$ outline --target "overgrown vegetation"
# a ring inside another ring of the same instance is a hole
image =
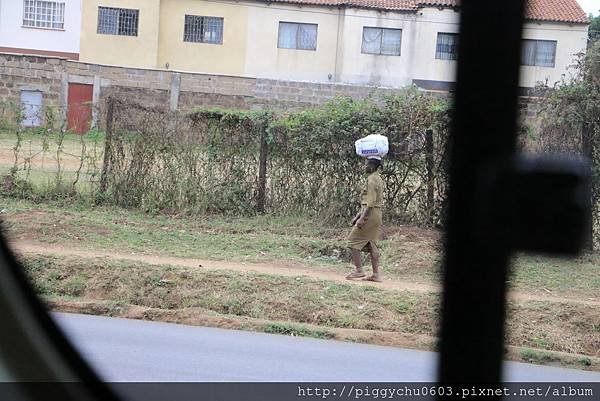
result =
[[[29,116],[29,118],[38,117],[44,125],[33,128],[26,128],[19,123],[24,119],[23,111],[17,105],[10,103],[0,104],[0,193],[20,198],[39,199],[70,199],[82,197],[89,198],[98,182],[104,145],[103,133],[96,131],[91,131],[84,135],[78,135],[67,132],[57,116],[57,111],[50,107],[46,107],[40,110],[40,116]]]
[[[431,224],[438,218],[444,197],[444,148],[448,127],[448,101],[409,88],[398,95],[355,100],[344,98],[336,99],[320,107],[290,114],[276,114],[265,111],[248,111],[202,110],[185,115],[144,107],[119,100],[107,110],[108,166],[104,166],[106,181],[104,199],[120,206],[141,208],[147,210],[183,210],[206,213],[248,214],[264,210],[278,214],[300,213],[335,220],[353,215],[356,210],[362,176],[361,159],[354,154],[354,141],[368,134],[379,133],[389,137],[392,151],[384,164],[382,175],[386,184],[386,202],[387,216],[396,221]],[[261,160],[265,167],[261,173]]]
[[[593,210],[595,232],[590,234],[590,242],[595,235],[595,242],[600,241],[600,103],[600,41],[591,42],[586,54],[581,54],[572,69],[573,78],[565,78],[552,87],[544,86],[537,87],[538,93],[541,97],[542,110],[537,128],[536,151],[551,153],[568,153],[582,155],[592,162],[592,196],[590,200]]]
[[[298,112],[244,111],[205,109],[185,114],[141,106],[128,100],[113,98],[99,112],[103,132],[95,131],[83,136],[70,135],[59,125],[55,113],[45,109],[44,126],[34,130],[21,128],[19,111],[9,104],[0,109],[0,140],[13,148],[2,155],[2,193],[7,196],[49,199],[84,199],[90,204],[109,204],[151,212],[245,216],[263,212],[276,215],[301,215],[318,218],[322,222],[339,224],[355,213],[363,178],[360,158],[354,154],[353,144],[356,139],[372,133],[380,133],[389,137],[391,150],[381,172],[386,186],[385,213],[387,222],[432,226],[440,224],[446,193],[445,144],[448,133],[450,100],[410,88],[393,95],[375,95],[362,101],[339,97],[321,106]],[[575,67],[575,79],[562,81],[553,88],[538,87],[542,110],[537,121],[524,129],[524,142],[535,152],[568,152],[587,155],[594,163],[594,208],[596,240],[600,240],[599,197],[600,186],[599,133],[599,43],[594,43]]]

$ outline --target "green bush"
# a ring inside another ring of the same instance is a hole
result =
[[[101,194],[103,199],[127,207],[139,207],[149,210],[189,210],[206,213],[243,214],[256,213],[259,188],[259,166],[261,138],[265,138],[267,150],[266,211],[272,213],[306,213],[337,221],[353,215],[357,211],[360,191],[363,184],[362,159],[355,154],[354,141],[372,133],[384,134],[390,138],[391,153],[384,163],[382,175],[386,184],[386,211],[389,219],[431,224],[439,214],[445,194],[444,151],[448,128],[448,101],[411,88],[396,95],[360,100],[337,98],[321,106],[298,112],[277,114],[267,111],[237,111],[214,109],[199,110],[189,114],[170,113],[154,108],[148,108],[121,100],[114,100],[110,165],[106,169],[106,191]],[[432,130],[434,147],[431,153],[433,181],[427,182],[425,135],[427,130]],[[432,195],[428,200],[428,184]]]

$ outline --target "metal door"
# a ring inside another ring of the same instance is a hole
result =
[[[90,129],[92,118],[92,108],[93,86],[88,84],[69,83],[68,92],[67,126],[68,130],[81,134],[86,133]]]
[[[42,125],[42,103],[43,95],[41,91],[33,90],[21,90],[21,110],[22,116],[21,125],[28,127],[36,127]]]

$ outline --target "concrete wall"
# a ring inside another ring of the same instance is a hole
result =
[[[211,73],[243,75],[244,73],[247,41],[245,40],[248,20],[248,9],[234,3],[215,3],[193,0],[161,0],[161,9],[158,62],[156,68],[166,68],[167,62],[170,69],[188,71]],[[183,41],[185,14],[201,16],[214,16],[224,18],[223,44],[192,43]]]
[[[63,86],[65,77],[64,70],[65,60],[61,60],[56,58],[47,59],[43,57],[27,56],[5,55],[0,54],[0,101],[5,102],[11,102],[15,104],[19,104],[22,90],[30,90],[43,92],[42,105],[45,107],[51,107],[57,110],[63,110],[66,99]]]
[[[67,106],[67,92],[69,83],[81,83],[94,85],[94,102],[98,107],[109,94],[121,94],[142,103],[174,109],[188,110],[202,106],[216,106],[243,109],[277,108],[282,109],[301,109],[311,105],[321,104],[337,96],[350,96],[362,99],[378,89],[373,87],[338,84],[324,84],[210,74],[191,73],[160,69],[150,69],[132,68],[86,63],[51,57],[37,57],[0,53],[0,102],[9,102],[20,103],[20,90],[27,89],[39,90],[43,92],[44,105],[59,108],[63,114]],[[389,94],[394,90],[380,90]]]
[[[83,0],[80,61],[136,67],[156,67],[158,58],[160,0]],[[138,36],[128,36],[97,34],[98,20],[98,6],[135,9],[139,9],[139,17]]]
[[[319,83],[343,83],[392,87],[401,87],[415,83],[427,89],[449,90],[455,79],[456,61],[435,59],[437,33],[458,33],[460,13],[451,9],[427,7],[415,12],[385,12],[361,9],[288,5],[281,3],[243,1],[163,0],[84,0],[81,46],[81,60],[95,63],[152,68],[167,68],[175,70],[283,80],[309,81]],[[573,55],[585,49],[587,26],[550,23],[529,23],[524,27],[524,38],[558,40],[556,66],[552,68],[542,67],[522,67],[522,87],[533,87],[539,81],[548,80],[550,84],[560,80],[573,60]],[[98,4],[140,9],[139,37],[130,37],[96,34]],[[184,14],[224,17],[224,36],[222,45],[183,42]],[[402,30],[401,56],[374,55],[361,53],[363,27],[397,28]],[[317,24],[318,28],[316,51],[277,48],[279,22],[299,22]]]
[[[555,23],[536,23],[530,22],[525,24],[523,31],[523,39],[535,39],[552,40],[557,41],[555,67],[521,66],[521,86],[526,87],[531,87],[535,86],[537,82],[543,82],[548,81],[549,86],[561,80],[563,73],[567,79],[572,76],[572,72],[568,67],[574,64],[577,54],[586,50],[588,33],[588,26],[582,25],[574,25]]]
[[[0,47],[4,51],[40,50],[44,52],[71,53],[70,58],[78,57],[80,46],[81,12],[81,0],[59,0],[65,3],[64,29],[60,30],[56,29],[28,27],[23,26],[23,0],[0,0]]]
[[[458,33],[460,14],[450,9],[443,9],[441,10],[430,8],[420,10],[417,22],[417,28],[415,37],[411,44],[410,53],[412,64],[411,70],[413,79],[422,81],[451,82],[455,82],[456,65],[456,61],[452,60],[439,60],[435,58],[438,33]]]
[[[359,100],[375,93],[392,94],[401,89],[382,89],[372,86],[306,82],[180,72],[167,70],[130,68],[93,64],[51,57],[26,56],[0,53],[0,103],[9,102],[19,104],[21,90],[37,90],[43,92],[43,105],[56,109],[61,117],[65,117],[68,101],[67,96],[69,83],[80,83],[93,85],[93,101],[96,108],[101,107],[108,95],[120,95],[146,105],[158,106],[166,109],[187,111],[203,106],[239,109],[267,109],[298,110],[325,103],[335,97],[348,96]],[[527,107],[532,101],[522,98],[521,105],[525,118],[532,118],[538,109]]]
[[[341,82],[398,87],[412,84],[412,69],[417,28],[417,15],[413,13],[382,13],[376,11],[349,9],[342,12],[340,26],[341,38],[339,44],[337,80]],[[362,53],[362,39],[364,27],[370,27],[393,28],[402,30],[400,55],[378,55]]]
[[[338,11],[332,8],[287,6],[279,3],[273,3],[269,5],[258,3],[245,3],[251,5],[248,9],[248,30],[246,34],[247,45],[245,75],[266,78],[289,80],[302,80],[318,82],[330,82],[329,74],[335,74],[336,56],[338,41]],[[317,24],[317,43],[316,50],[283,49],[278,48],[278,42],[279,22],[293,22]]]

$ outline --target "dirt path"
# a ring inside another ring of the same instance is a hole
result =
[[[250,272],[291,277],[305,276],[314,279],[331,281],[349,284],[368,286],[375,286],[387,289],[402,290],[424,293],[441,291],[441,286],[410,282],[387,278],[381,283],[375,283],[358,280],[347,281],[339,270],[316,267],[310,267],[297,263],[253,263],[195,259],[143,254],[125,253],[69,248],[53,244],[45,244],[28,241],[17,241],[10,244],[18,253],[29,254],[78,257],[83,258],[107,258],[111,260],[124,260],[141,262],[153,265],[168,265],[210,270],[227,270],[243,272]],[[511,292],[508,298],[518,301],[538,301],[560,303],[574,303],[600,307],[600,300],[594,299],[584,299],[570,298],[551,295],[542,295],[520,292]]]

